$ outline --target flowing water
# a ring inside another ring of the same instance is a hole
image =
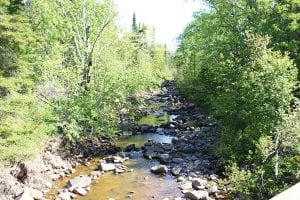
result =
[[[162,176],[155,175],[150,172],[151,167],[159,164],[159,162],[154,160],[147,160],[143,158],[142,153],[137,151],[138,152],[131,152],[131,159],[125,162],[125,165],[132,169],[132,172],[127,172],[117,175],[110,173],[106,173],[99,177],[97,181],[91,186],[91,189],[86,196],[81,196],[76,199],[81,200],[107,200],[111,198],[117,200],[131,199],[136,200],[141,200],[154,199],[161,200],[168,197],[172,197],[181,196],[181,193],[174,178],[170,175]],[[159,133],[150,133],[139,135],[125,136],[116,141],[116,145],[123,149],[130,144],[135,144],[136,147],[141,147],[144,143],[150,139],[157,142],[164,143],[171,143],[172,137],[163,134],[163,130]],[[75,173],[70,176],[59,180],[56,184],[56,188],[48,194],[48,199],[55,199],[55,195],[60,189],[66,187],[67,181],[81,174],[87,174],[96,169],[99,158],[96,158],[91,161],[91,165],[89,167],[83,166],[78,167]],[[158,125],[171,120],[175,117],[164,114],[160,115],[153,115],[142,118],[139,123],[140,124]]]

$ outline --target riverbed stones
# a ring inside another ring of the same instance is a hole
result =
[[[90,177],[86,175],[82,175],[84,176],[80,176],[75,178],[68,181],[68,187],[71,188],[86,188],[90,185],[92,181],[91,177]]]
[[[169,162],[169,158],[170,158],[169,154],[158,154],[157,159],[158,157],[158,159],[161,163],[165,163]]]
[[[184,193],[184,197],[185,197],[191,200],[207,200],[208,198],[208,193],[205,191],[200,191],[190,190],[192,191],[187,191]]]
[[[57,196],[57,200],[71,200],[72,198],[72,196],[70,192],[65,192],[67,191],[59,193],[58,198]]]
[[[25,192],[24,192],[18,200],[35,200],[29,193]]]
[[[192,185],[194,189],[200,189],[206,186],[207,184],[207,180],[199,178],[198,179],[194,179],[192,182]]]
[[[193,188],[192,185],[192,181],[186,180],[185,180],[179,184],[181,185],[179,186],[181,190],[189,190]]]
[[[180,173],[182,169],[181,167],[175,167],[171,169],[171,174],[174,176],[178,176]]]
[[[166,165],[157,165],[159,166],[155,166],[151,167],[151,172],[155,174],[158,174],[163,175],[167,174],[168,170],[168,169]]]
[[[25,193],[29,194],[32,198],[36,200],[40,200],[43,199],[43,193],[40,191],[36,189],[32,188],[25,188],[24,191],[23,195]]]
[[[208,189],[209,194],[213,194],[218,192],[218,186],[216,184],[212,184],[209,189],[209,191]]]
[[[86,195],[88,191],[86,190],[88,189],[82,188],[76,188],[71,192],[75,192],[73,193],[78,194],[82,196]]]
[[[129,145],[125,147],[124,151],[126,152],[135,151],[139,149],[134,145],[136,144],[129,144]]]
[[[116,169],[116,167],[114,163],[100,163],[99,168],[100,170],[105,172],[110,171],[112,171]]]
[[[172,161],[174,163],[179,164],[184,162],[184,159],[180,158],[173,158]]]
[[[91,177],[96,177],[96,178],[100,176],[101,176],[101,171],[95,170],[97,171],[92,171],[90,174]]]

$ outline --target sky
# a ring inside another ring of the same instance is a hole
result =
[[[192,17],[194,12],[206,9],[205,5],[201,1],[197,0],[132,0],[115,0],[119,14],[118,19],[119,24],[126,30],[131,30],[133,12],[137,13],[136,14],[137,24],[142,23],[155,27],[156,35],[156,43],[167,44],[168,50],[175,51],[177,42],[176,38],[181,34],[188,23],[193,19]]]

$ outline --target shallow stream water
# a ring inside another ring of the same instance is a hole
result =
[[[127,166],[134,171],[130,172],[126,172],[118,175],[111,173],[106,173],[99,177],[95,183],[91,185],[91,189],[87,195],[75,198],[79,200],[107,200],[111,198],[117,200],[131,199],[136,200],[141,200],[154,199],[161,200],[168,197],[182,196],[175,179],[169,175],[163,176],[155,175],[150,172],[151,167],[159,164],[159,162],[154,160],[148,160],[143,158],[142,153],[137,151],[138,152],[131,152],[131,159],[125,162],[126,167]],[[121,147],[122,149],[131,144],[135,144],[135,146],[139,148],[150,139],[156,142],[165,143],[171,143],[172,137],[163,134],[163,130],[158,133],[148,133],[140,135],[123,136],[116,141],[116,146]],[[54,199],[58,191],[67,185],[68,180],[80,175],[87,175],[92,171],[97,169],[97,164],[100,158],[96,158],[91,161],[91,165],[88,167],[84,166],[80,166],[77,168],[75,173],[68,177],[60,179],[56,184],[56,188],[48,194],[48,199]],[[139,124],[158,125],[173,119],[169,115],[164,114],[160,116],[153,115],[142,118]]]

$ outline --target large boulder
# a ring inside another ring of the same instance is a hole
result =
[[[154,166],[151,168],[151,172],[155,174],[165,174],[169,171],[168,170],[167,166],[163,165],[158,165],[160,166]]]
[[[80,176],[73,179],[69,180],[68,185],[69,188],[86,188],[90,185],[92,181],[91,177],[84,175],[85,176]]]

